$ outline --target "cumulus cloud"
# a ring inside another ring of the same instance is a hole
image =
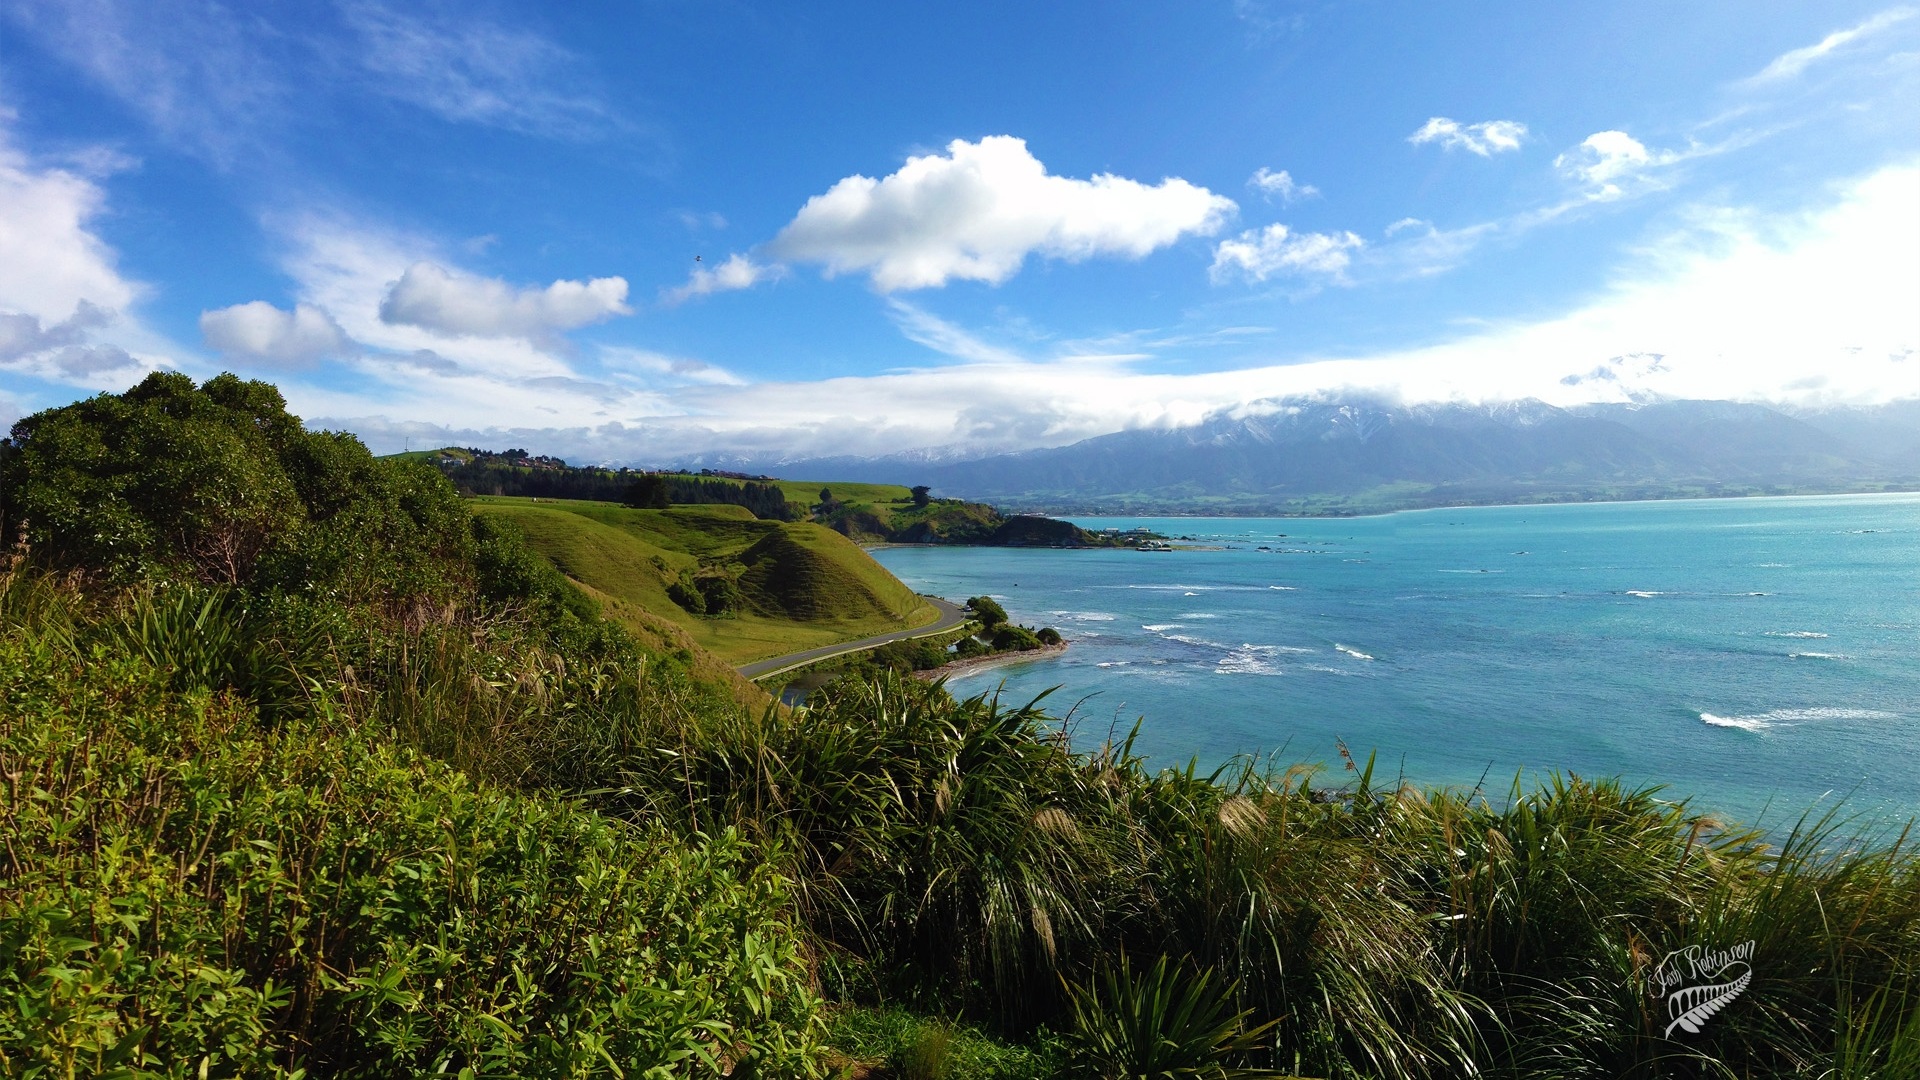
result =
[[[1750,85],[1782,81],[1798,76],[1808,67],[1856,41],[1913,17],[1917,12],[1911,7],[1900,7],[1881,12],[1852,27],[1831,33],[1815,44],[1791,50],[1777,57],[1759,72],[1744,81]]]
[[[1679,161],[1682,155],[1671,151],[1654,152],[1624,131],[1610,130],[1592,134],[1576,148],[1556,157],[1555,166],[1564,174],[1588,186],[1595,198],[1615,198],[1623,193],[1622,184],[1652,169]]]
[[[254,301],[202,313],[198,322],[203,336],[210,346],[229,356],[277,365],[298,366],[343,353],[353,346],[345,333],[327,312],[307,304],[298,304],[289,312],[262,301]]]
[[[877,180],[860,175],[845,178],[809,201],[768,247],[775,258],[824,264],[828,275],[865,272],[881,292],[941,286],[956,278],[999,284],[1013,276],[1031,253],[1072,262],[1102,255],[1137,259],[1191,234],[1210,235],[1238,208],[1231,200],[1176,177],[1151,185],[1104,173],[1082,180],[1051,175],[1020,138],[993,135],[974,143],[955,139],[943,153],[911,157],[897,172]]]
[[[1526,125],[1517,121],[1497,120],[1464,125],[1446,117],[1432,117],[1407,140],[1415,146],[1437,142],[1445,149],[1463,149],[1483,157],[1499,152],[1517,150],[1529,132]]]
[[[1299,199],[1312,197],[1319,194],[1317,187],[1297,183],[1287,170],[1272,171],[1262,166],[1249,180],[1249,185],[1271,199],[1277,199],[1284,205]]]
[[[104,206],[104,191],[92,180],[62,169],[41,167],[18,150],[0,133],[0,309],[29,314],[47,323],[65,320],[84,302],[105,310],[122,310],[144,291],[117,272],[114,252],[91,230],[91,222]]]
[[[1355,251],[1364,246],[1364,241],[1352,232],[1330,233],[1294,233],[1286,225],[1276,223],[1257,230],[1249,230],[1216,246],[1209,276],[1217,284],[1237,278],[1251,282],[1261,282],[1276,276],[1317,276],[1341,281]]]
[[[378,310],[385,323],[409,325],[458,336],[537,338],[632,313],[625,302],[629,284],[621,277],[596,278],[589,281],[559,280],[548,286],[517,288],[502,280],[456,273],[428,261],[413,263],[387,293]]]
[[[696,267],[685,284],[662,292],[663,303],[673,304],[718,292],[748,289],[763,281],[778,279],[785,272],[782,267],[757,263],[747,255],[733,254],[729,259],[713,267]]]

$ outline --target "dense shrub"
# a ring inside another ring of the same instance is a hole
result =
[[[472,1069],[474,1075],[561,1076],[600,1074],[616,1063],[629,1074],[718,1075],[728,1063],[752,1060],[768,1075],[807,1075],[819,1030],[782,884],[732,833],[686,841],[609,820],[563,802],[496,791],[443,766],[323,719],[266,730],[234,697],[174,694],[145,663],[96,654],[89,663],[0,641],[0,820],[0,1071],[8,1075],[241,1076],[388,1076]]]

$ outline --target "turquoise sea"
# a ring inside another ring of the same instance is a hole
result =
[[[1884,822],[1920,815],[1920,494],[1446,509],[1349,519],[1077,518],[1088,529],[1145,527],[1212,548],[1168,553],[917,547],[880,548],[874,556],[914,588],[955,599],[989,593],[1021,624],[1058,627],[1072,643],[1065,655],[972,673],[951,684],[962,695],[995,688],[1020,701],[1054,686],[1053,711],[1071,710],[1082,745],[1143,722],[1138,746],[1157,764],[1218,764],[1239,754],[1278,752],[1280,760],[1339,764],[1336,739],[1361,757],[1377,751],[1379,774],[1504,794],[1516,774],[1555,770],[1657,783],[1715,813],[1777,829],[1844,796],[1847,810]]]

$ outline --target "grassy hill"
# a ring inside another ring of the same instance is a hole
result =
[[[846,537],[818,525],[757,520],[745,508],[723,505],[677,506],[664,510],[637,510],[610,503],[495,498],[476,499],[475,512],[511,520],[523,530],[530,546],[608,604],[608,613],[633,629],[658,637],[657,619],[678,627],[692,642],[735,664],[935,621],[937,612]],[[726,576],[735,583],[742,601],[735,614],[707,618],[689,611],[670,595],[675,583],[693,575]]]

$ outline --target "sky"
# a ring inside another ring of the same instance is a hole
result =
[[[1720,397],[1818,407],[1920,397],[1920,9],[1872,2],[1344,3],[1267,0],[789,5],[705,0],[581,0],[575,4],[0,0],[0,424],[164,371],[270,379],[310,425],[357,432],[378,452],[455,443],[620,464],[902,453],[966,456],[1068,442],[1125,428],[1190,423],[1291,395],[1367,393],[1409,402],[1541,399],[1555,404]]]

